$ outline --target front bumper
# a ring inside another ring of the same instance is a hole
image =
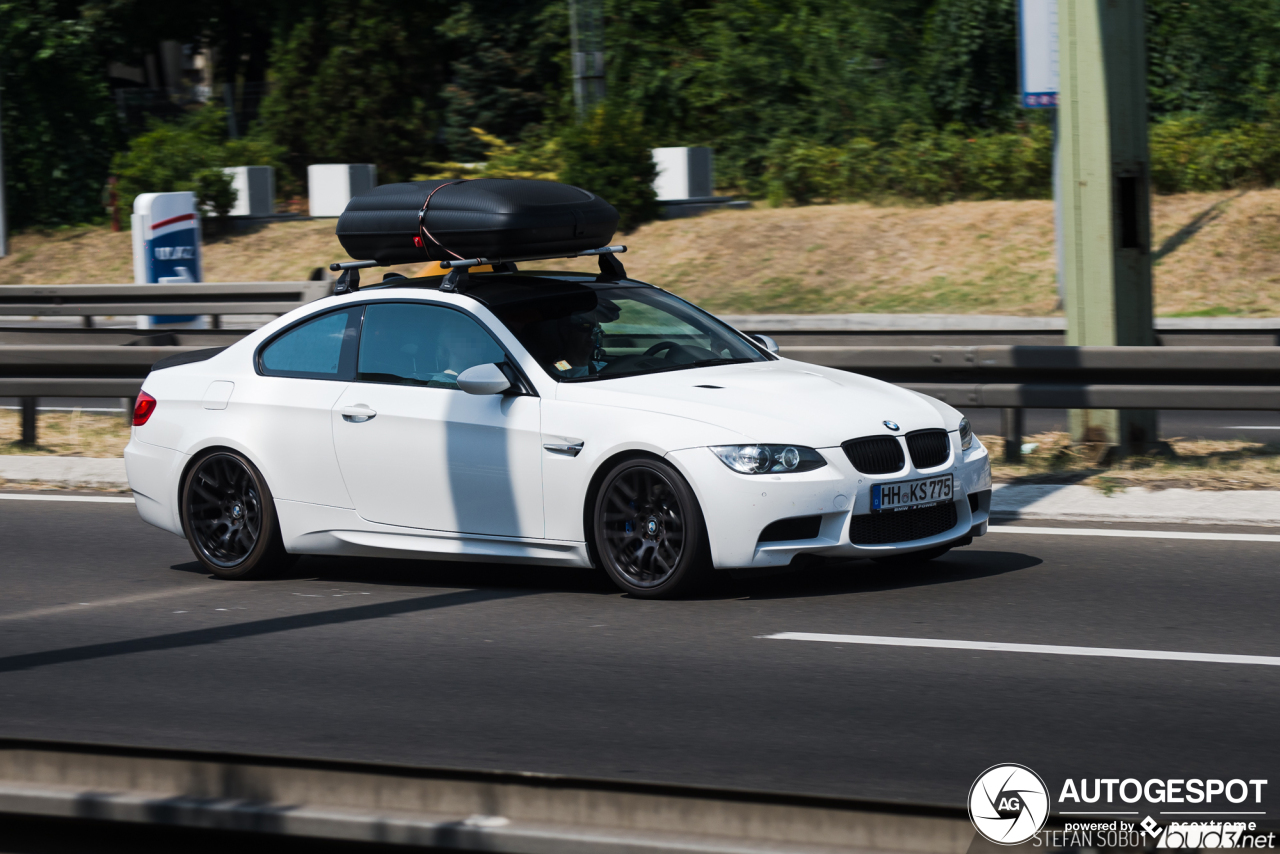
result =
[[[989,515],[991,480],[987,450],[976,439],[968,451],[961,451],[957,434],[951,433],[952,455],[945,464],[919,472],[908,460],[906,469],[889,475],[867,475],[856,471],[840,447],[818,449],[829,464],[812,472],[778,475],[741,475],[729,469],[705,447],[669,453],[668,460],[681,470],[697,494],[708,533],[714,567],[731,568],[785,566],[801,555],[847,558],[877,557],[919,551],[985,534]],[[871,485],[948,473],[955,475],[955,524],[941,532],[917,539],[876,545],[857,544],[850,538],[852,516],[869,514]],[[770,524],[781,520],[819,516],[817,536],[800,540],[760,542],[761,535]]]

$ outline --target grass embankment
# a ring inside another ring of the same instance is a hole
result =
[[[1085,445],[1072,445],[1067,433],[1046,433],[1026,438],[1024,447],[1031,447],[1019,465],[1006,464],[1001,460],[1002,438],[986,435],[981,439],[991,453],[993,479],[996,483],[1017,484],[1080,484],[1094,487],[1107,494],[1129,487],[1156,489],[1239,490],[1280,488],[1280,444],[1236,440],[1226,441],[1175,439],[1168,441],[1177,456],[1133,456],[1106,467],[1097,463],[1098,449]]]
[[[697,218],[656,222],[618,239],[631,247],[624,261],[630,273],[723,313],[929,312],[1046,315],[1057,311],[1052,202],[1042,201],[990,201],[928,206],[878,206],[854,204],[721,212]],[[1157,196],[1153,201],[1156,312],[1162,315],[1280,315],[1280,189],[1247,192]],[[274,223],[205,243],[205,276],[210,281],[299,280],[315,269],[346,257],[333,235],[334,219]],[[129,233],[113,234],[103,228],[81,228],[15,235],[10,257],[0,260],[0,283],[106,283],[132,281]],[[594,269],[594,261],[548,262],[557,268]]]
[[[1172,440],[1176,458],[1132,457],[1107,467],[1097,465],[1092,448],[1070,445],[1066,433],[1049,433],[1027,438],[1027,443],[1037,445],[1018,466],[1009,466],[1000,461],[1001,440],[995,436],[981,437],[992,454],[994,480],[999,483],[1082,483],[1107,493],[1129,486],[1215,490],[1262,489],[1280,488],[1280,444],[1264,444],[1241,441]],[[20,415],[14,410],[0,410],[0,455],[25,454],[94,457],[119,457],[130,437],[123,415],[77,411],[39,413],[36,448],[20,445]]]
[[[130,435],[130,428],[125,422],[124,414],[85,412],[80,410],[37,413],[37,446],[31,447],[19,444],[21,433],[20,412],[13,410],[0,410],[0,455],[16,454],[74,456],[100,458],[121,457]]]

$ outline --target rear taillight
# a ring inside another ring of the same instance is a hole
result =
[[[157,402],[155,398],[146,392],[141,392],[137,398],[133,415],[133,426],[141,426],[145,424],[156,409]]]

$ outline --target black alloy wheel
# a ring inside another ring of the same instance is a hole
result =
[[[693,492],[677,471],[665,462],[646,458],[626,460],[616,465],[605,477],[596,498],[593,519],[594,544],[600,560],[613,581],[623,590],[642,598],[662,598],[689,591],[703,575],[707,564],[705,528]]]
[[[284,562],[287,556],[283,548],[271,494],[257,469],[244,457],[232,451],[210,453],[192,466],[185,479],[182,496],[182,518],[184,530],[196,556],[205,567],[218,577],[229,579],[261,577]]]

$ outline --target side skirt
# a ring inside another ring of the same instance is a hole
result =
[[[456,561],[521,563],[589,568],[591,564],[585,542],[531,539],[468,534],[399,527],[370,522],[359,516],[355,510],[277,499],[275,503],[286,550],[294,554],[431,559]]]

